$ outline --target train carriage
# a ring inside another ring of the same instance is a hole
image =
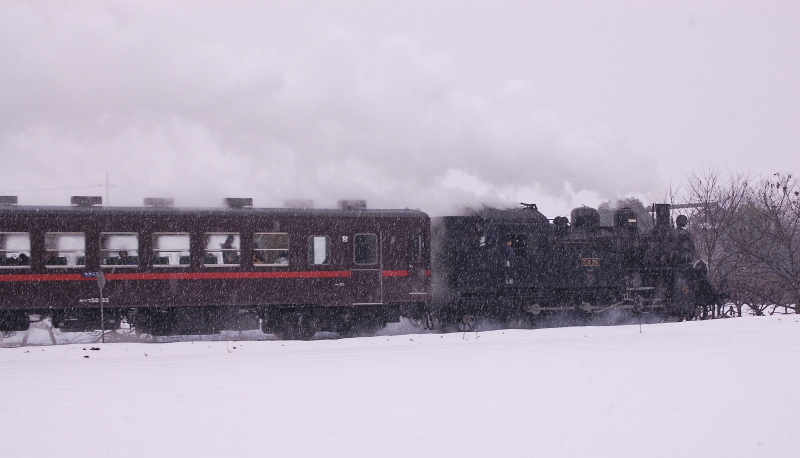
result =
[[[153,334],[210,333],[225,329],[254,329],[260,325],[263,331],[286,337],[310,337],[315,331],[332,331],[347,335],[371,332],[424,306],[429,299],[429,217],[417,210],[367,210],[363,201],[341,202],[340,209],[252,208],[250,199],[227,199],[227,208],[176,208],[163,201],[149,200],[145,207],[102,207],[98,198],[74,198],[72,207],[39,207],[8,204],[0,207],[0,329],[7,331],[28,329],[28,315],[52,316],[54,326],[67,330],[90,330],[100,328],[100,293],[95,275],[101,271],[105,279],[102,301],[108,327],[117,326],[122,318],[135,325],[138,330]]]

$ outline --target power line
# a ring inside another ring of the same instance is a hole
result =
[[[102,185],[92,186],[68,187],[56,188],[50,188],[28,189],[16,190],[0,191],[0,192],[4,193],[25,192],[45,191],[58,190],[82,189],[101,187],[106,185]]]
[[[106,187],[106,197],[105,204],[108,205],[109,203],[109,191],[111,187],[117,187],[119,186],[109,183],[109,176],[108,172],[105,172],[105,183],[101,183],[95,186],[81,186],[69,187],[47,188],[23,189],[0,191],[0,193],[7,194],[25,192],[52,191],[60,190],[83,189],[87,189],[101,187]]]

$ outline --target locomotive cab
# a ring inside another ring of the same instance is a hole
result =
[[[512,209],[500,209],[485,207],[466,216],[434,218],[432,229],[433,244],[432,257],[433,266],[432,293],[433,307],[439,311],[446,310],[453,316],[474,313],[505,317],[516,315],[528,302],[530,296],[538,297],[541,287],[541,272],[549,254],[548,241],[553,231],[546,217],[539,212],[534,204]]]

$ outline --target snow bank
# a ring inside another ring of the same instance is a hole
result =
[[[800,448],[800,318],[790,315],[651,325],[639,326],[591,327],[415,335],[301,342],[216,342],[87,344],[0,349],[0,400],[4,456],[149,456],[166,457],[241,456],[442,456],[686,457],[794,457]]]

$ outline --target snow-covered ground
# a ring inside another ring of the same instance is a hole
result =
[[[383,336],[370,338],[308,341],[202,341],[160,344],[125,343],[0,348],[0,441],[4,457],[230,457],[243,456],[362,457],[398,456],[449,457],[793,457],[800,456],[800,317],[786,315],[678,323],[624,326],[513,330],[470,333]]]

